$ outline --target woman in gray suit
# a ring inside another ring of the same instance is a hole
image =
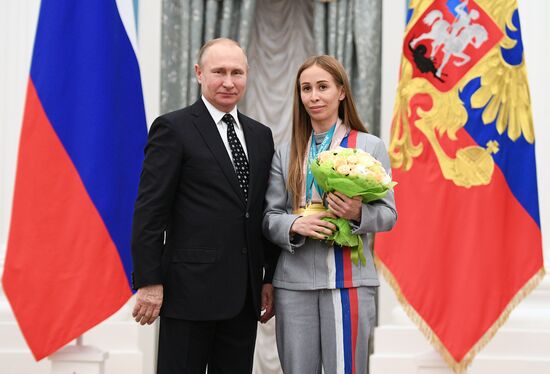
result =
[[[340,146],[358,148],[368,152],[381,162],[390,174],[390,162],[383,142],[375,136],[368,134],[357,113],[346,72],[337,60],[329,56],[315,56],[307,59],[298,70],[295,87],[293,110],[292,141],[279,148],[273,158],[266,198],[267,204],[263,221],[264,234],[282,249],[274,275],[277,346],[284,373],[321,373],[322,366],[325,373],[366,373],[368,364],[368,341],[375,319],[375,289],[379,284],[367,234],[391,229],[396,222],[397,216],[392,190],[382,199],[364,205],[359,197],[350,198],[338,192],[326,194],[326,211],[312,212],[311,206],[322,204],[324,192],[316,184],[309,168],[310,162],[322,151]],[[323,241],[336,229],[332,223],[321,219],[325,217],[342,217],[349,220],[354,233],[362,236],[367,265],[351,262],[350,249]]]

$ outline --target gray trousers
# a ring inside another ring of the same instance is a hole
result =
[[[323,367],[325,374],[366,374],[368,366],[368,346],[369,338],[375,322],[375,287],[360,287],[356,288],[297,291],[277,288],[275,290],[276,326],[277,347],[284,374],[318,374]]]

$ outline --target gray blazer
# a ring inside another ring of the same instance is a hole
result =
[[[361,235],[364,243],[364,253],[367,260],[366,265],[351,263],[351,273],[342,266],[343,261],[348,261],[349,253],[343,253],[323,241],[297,236],[291,239],[289,234],[292,223],[300,216],[292,213],[292,197],[287,187],[290,144],[286,143],[277,149],[272,162],[266,197],[266,207],[263,220],[263,231],[265,236],[282,249],[273,278],[273,286],[281,288],[299,290],[331,289],[364,286],[378,286],[379,283],[371,251],[371,237],[366,234],[390,230],[395,224],[397,217],[393,191],[389,192],[385,198],[363,205],[360,226],[352,225],[353,233]],[[382,139],[366,133],[358,133],[356,147],[368,152],[381,162],[388,173],[391,173],[390,161]]]

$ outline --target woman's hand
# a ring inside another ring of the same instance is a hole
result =
[[[359,196],[355,196],[350,198],[343,194],[339,192],[335,191],[334,193],[328,193],[327,195],[328,209],[332,212],[338,217],[359,222],[361,221],[362,203],[362,198]]]
[[[298,234],[306,237],[310,237],[316,239],[325,239],[332,234],[336,227],[335,225],[321,219],[326,217],[337,218],[332,213],[325,211],[297,218],[293,223],[290,229],[290,234]]]

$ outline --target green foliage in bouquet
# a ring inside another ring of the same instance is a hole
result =
[[[336,148],[338,149],[321,152],[316,160],[310,165],[312,173],[317,184],[326,192],[338,191],[349,197],[361,196],[364,204],[383,198],[396,184],[386,172],[381,163],[368,153],[359,149],[349,148]],[[329,239],[342,246],[352,247],[352,261],[357,264],[359,258],[364,266],[366,261],[363,251],[363,244],[360,236],[353,234],[348,221],[342,218],[335,219],[324,218],[337,226],[337,230]]]
[[[320,153],[317,159],[311,165],[311,171],[318,185],[326,192],[338,191],[349,197],[357,196],[361,196],[364,203],[366,203],[383,198],[395,185],[379,161],[374,158],[370,154],[359,149],[349,148],[337,148],[337,149]]]
[[[322,219],[334,224],[337,228],[332,235],[327,238],[327,241],[331,241],[335,242],[341,246],[350,247],[351,251],[351,259],[356,266],[360,258],[362,265],[366,265],[366,259],[363,250],[363,242],[360,235],[352,234],[352,230],[348,221],[343,218],[327,218]]]

